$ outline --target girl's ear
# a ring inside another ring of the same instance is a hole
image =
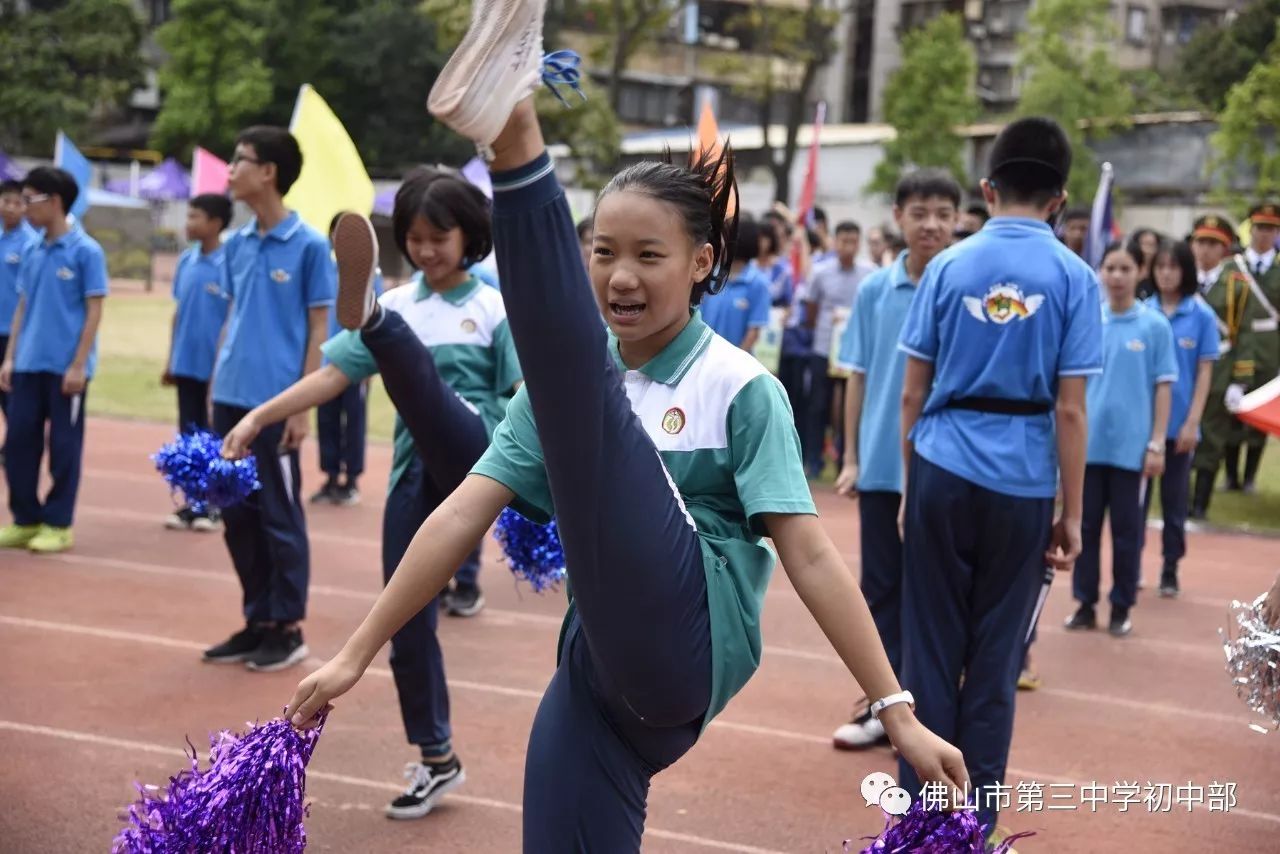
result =
[[[694,282],[704,282],[712,273],[714,265],[714,249],[710,243],[705,243],[700,248],[694,259]]]

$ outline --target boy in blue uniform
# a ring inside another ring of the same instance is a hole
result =
[[[928,263],[948,245],[956,224],[961,195],[959,184],[947,173],[937,170],[922,170],[905,175],[896,188],[893,216],[909,247],[890,265],[879,269],[859,285],[851,317],[840,344],[839,365],[851,373],[846,387],[844,461],[836,486],[838,493],[858,500],[861,554],[860,585],[895,673],[901,675],[902,543],[897,524],[901,504],[903,471],[899,415],[906,357],[896,344],[920,280]],[[832,736],[838,749],[862,749],[887,740],[883,724],[870,713],[869,702]]]
[[[1067,629],[1095,629],[1095,606],[1099,597],[1100,543],[1103,518],[1109,509],[1113,548],[1113,582],[1109,633],[1121,638],[1131,631],[1130,611],[1136,603],[1143,533],[1142,496],[1146,481],[1164,474],[1165,444],[1171,405],[1171,385],[1178,377],[1172,328],[1162,313],[1135,299],[1143,257],[1139,246],[1114,243],[1103,253],[1101,275],[1108,299],[1103,310],[1104,373],[1089,379],[1087,388],[1088,434],[1082,527],[1082,550],[1073,575],[1073,592],[1080,606],[1066,622]]]
[[[37,238],[37,233],[25,219],[25,205],[22,200],[22,182],[8,180],[0,184],[0,262],[0,355],[7,351],[12,319],[18,303],[17,277],[19,267],[26,250]],[[7,393],[0,390],[0,414],[7,410]]]
[[[901,415],[908,474],[905,501],[903,607],[903,684],[916,694],[921,721],[964,752],[981,820],[994,831],[1012,733],[1017,677],[1047,561],[1060,571],[1070,569],[1080,551],[1083,479],[1086,443],[1085,378],[1102,370],[1098,281],[1092,270],[1056,238],[1045,221],[1064,204],[1072,151],[1062,129],[1050,119],[1028,118],[1009,124],[995,141],[982,191],[994,218],[977,234],[937,256],[925,272],[899,342],[908,356]],[[899,781],[909,791],[919,791],[919,780],[907,763],[901,763]],[[1059,521],[1052,523],[1060,463],[1063,506]]]
[[[319,367],[329,311],[336,290],[336,275],[327,239],[285,208],[283,198],[301,172],[302,156],[295,138],[282,128],[259,126],[241,132],[231,164],[229,184],[233,196],[249,205],[256,217],[232,235],[225,245],[226,288],[231,299],[231,314],[216,365],[212,392],[214,429],[224,435],[252,409]],[[301,662],[308,653],[299,624],[305,615],[309,574],[309,553],[303,509],[298,450],[309,429],[305,411],[263,430],[251,446],[262,487],[243,503],[224,511],[225,539],[242,586],[245,627],[203,654],[209,662],[245,662],[250,670],[275,671]]]
[[[178,427],[181,432],[209,429],[209,385],[220,336],[225,324],[229,306],[228,298],[223,288],[224,257],[220,236],[231,220],[231,201],[221,194],[201,194],[189,200],[186,227],[187,239],[196,243],[180,257],[174,276],[173,295],[176,305],[172,326],[170,351],[161,383],[176,388],[178,403]],[[165,519],[165,527],[175,530],[189,529],[205,532],[218,530],[217,511],[197,513],[184,505]]]
[[[704,299],[702,305],[704,322],[729,342],[749,352],[753,349],[762,329],[769,324],[771,301],[768,282],[750,263],[754,258],[759,244],[759,224],[744,220],[739,226],[738,238],[728,280],[723,290]]]
[[[99,244],[66,217],[79,193],[74,177],[60,168],[42,167],[32,170],[23,181],[23,195],[31,224],[44,230],[44,239],[30,246],[20,266],[18,281],[19,301],[12,320],[11,332],[0,376],[0,389],[10,393],[5,458],[14,524],[0,530],[0,547],[25,547],[34,552],[57,553],[73,546],[72,523],[80,476],[84,431],[84,400],[96,363],[96,337],[108,284],[105,256]],[[38,492],[40,467],[47,427],[52,486],[42,505]]]
[[[316,406],[316,422],[320,467],[327,477],[325,483],[310,499],[311,503],[326,502],[341,506],[350,506],[359,502],[358,478],[363,473],[367,438],[368,382],[360,381],[346,387],[335,397]],[[327,341],[342,332],[335,309],[330,308]],[[382,294],[383,282],[380,270],[374,270],[374,289],[376,294]],[[336,226],[345,212],[340,212],[332,218],[328,235],[332,244]],[[330,363],[326,355],[321,364]]]

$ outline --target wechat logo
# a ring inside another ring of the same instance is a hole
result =
[[[860,790],[866,806],[879,806],[885,813],[896,816],[904,816],[911,807],[911,795],[903,788],[899,787],[893,777],[883,772],[873,772],[865,777],[861,784]]]

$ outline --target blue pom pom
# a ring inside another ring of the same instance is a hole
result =
[[[542,592],[559,584],[566,577],[565,559],[556,524],[555,519],[544,525],[533,522],[508,507],[503,511],[498,520],[494,536],[501,545],[512,573],[518,578],[528,581],[535,592]]]
[[[256,459],[251,456],[241,460],[226,460],[221,457],[222,439],[206,430],[180,434],[175,441],[165,445],[151,458],[172,491],[181,492],[187,505],[196,512],[204,512],[210,509],[220,510],[237,504],[261,487],[257,477]]]

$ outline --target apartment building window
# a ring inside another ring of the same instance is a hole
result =
[[[1145,45],[1148,38],[1147,34],[1149,13],[1146,7],[1131,5],[1127,7],[1125,22],[1125,38],[1131,45]]]

